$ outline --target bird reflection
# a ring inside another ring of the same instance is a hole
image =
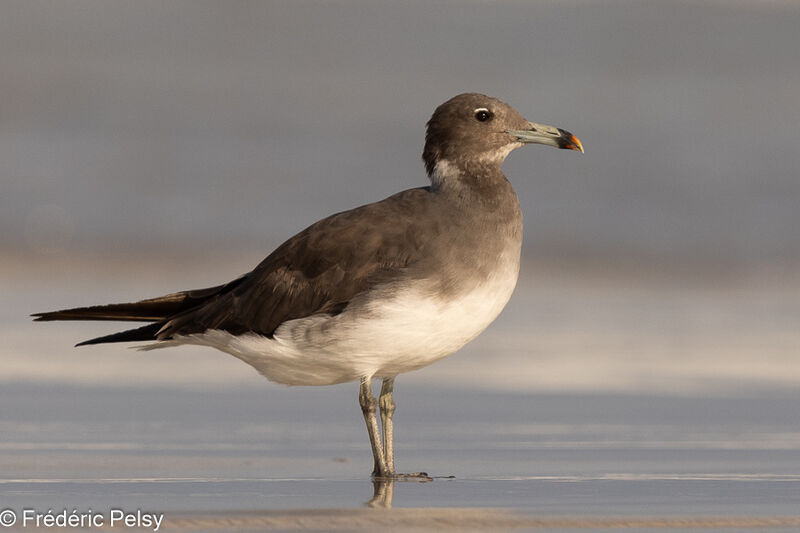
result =
[[[394,480],[383,480],[373,479],[373,497],[365,503],[365,506],[372,508],[391,508],[392,504],[394,485]]]
[[[395,482],[411,482],[424,483],[433,481],[433,478],[424,473],[420,473],[406,476],[400,475],[393,478],[373,478],[372,482],[373,486],[373,497],[363,504],[371,508],[391,508],[392,504]]]

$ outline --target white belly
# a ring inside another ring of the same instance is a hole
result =
[[[510,298],[518,277],[518,261],[509,261],[505,267],[483,282],[444,301],[431,292],[430,285],[424,281],[400,291],[384,290],[386,296],[371,298],[369,304],[348,306],[339,316],[316,315],[283,323],[271,338],[253,334],[236,336],[224,331],[214,330],[175,339],[168,344],[200,344],[214,347],[232,355],[251,365],[270,380],[290,385],[325,385],[357,380],[363,377],[389,377],[426,366],[456,351],[483,331],[499,314]]]

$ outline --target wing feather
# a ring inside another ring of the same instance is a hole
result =
[[[413,221],[416,217],[413,206],[425,206],[424,198],[429,194],[427,187],[399,193],[383,201],[333,215],[314,224],[281,245],[230,291],[216,295],[201,305],[170,318],[157,336],[162,339],[214,329],[226,330],[236,335],[250,331],[270,337],[281,323],[286,321],[321,313],[336,314],[342,311],[355,295],[385,281],[409,266],[417,257],[416,235],[420,234]]]
[[[147,326],[93,339],[82,344],[158,339],[165,340],[177,335],[186,335],[216,328],[236,334],[251,332],[271,336],[283,322],[320,313],[339,314],[357,294],[395,278],[424,254],[419,223],[421,211],[431,209],[429,187],[402,191],[382,201],[333,215],[310,226],[282,244],[252,271],[226,284],[206,289],[179,292],[138,302],[87,307],[35,314],[35,320],[108,320],[153,322]]]

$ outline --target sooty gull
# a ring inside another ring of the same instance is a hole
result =
[[[359,400],[371,442],[375,479],[396,479],[393,448],[393,386],[396,375],[421,368],[454,352],[481,333],[495,319],[509,300],[518,278],[522,237],[522,217],[516,193],[500,169],[509,152],[531,142],[584,152],[578,138],[560,128],[529,122],[505,102],[485,95],[470,93],[458,95],[438,107],[428,123],[423,158],[431,185],[397,193],[381,201],[326,217],[287,240],[250,272],[224,285],[180,292],[137,302],[87,307],[35,314],[36,320],[99,320],[151,322],[145,326],[85,341],[77,345],[137,341],[155,341],[142,347],[148,349],[187,344],[215,347],[251,365],[269,380],[288,385],[323,385],[360,381]],[[372,378],[383,379],[379,399],[372,395]],[[376,419],[379,406],[382,429]]]

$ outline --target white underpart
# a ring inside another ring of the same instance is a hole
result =
[[[496,318],[508,301],[517,281],[519,266],[519,251],[509,250],[509,254],[501,258],[496,273],[487,280],[445,301],[431,291],[431,283],[424,281],[397,290],[388,286],[368,296],[369,301],[361,305],[354,303],[337,316],[316,315],[283,323],[271,338],[253,334],[236,336],[224,331],[212,330],[146,346],[152,348],[180,344],[194,344],[210,346],[232,355],[249,364],[270,380],[289,385],[325,385],[357,380],[363,377],[390,377],[426,366],[456,351],[479,334]]]

